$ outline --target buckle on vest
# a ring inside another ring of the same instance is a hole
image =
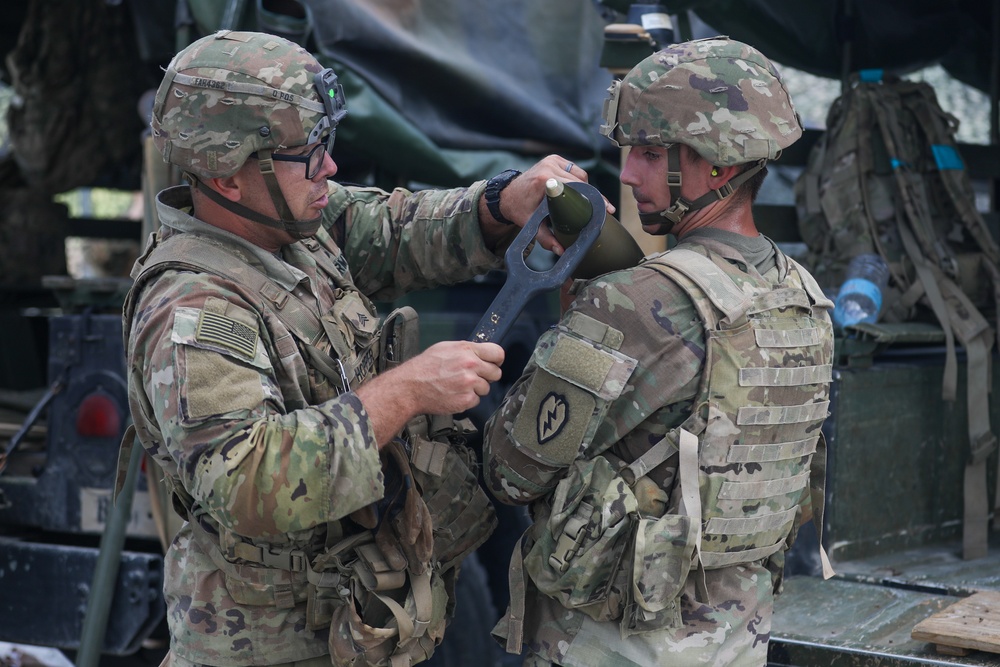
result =
[[[587,529],[590,522],[590,515],[594,509],[586,503],[581,503],[578,512],[567,521],[562,533],[559,537],[554,552],[549,558],[549,565],[562,574],[569,569],[571,561],[579,551],[582,543],[589,531]],[[584,512],[588,514],[587,518],[579,516]]]
[[[259,564],[265,567],[293,572],[302,572],[307,569],[308,559],[303,551],[296,549],[290,549],[270,547],[266,549],[263,547],[239,542],[233,549],[233,555],[237,558]]]

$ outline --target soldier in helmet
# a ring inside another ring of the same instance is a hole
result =
[[[191,183],[161,191],[156,205],[160,226],[136,264],[124,315],[131,411],[138,439],[161,469],[176,510],[187,519],[166,555],[165,593],[171,641],[167,662],[176,665],[408,665],[428,657],[443,634],[459,562],[488,536],[496,521],[459,444],[469,427],[449,417],[475,406],[499,377],[504,350],[494,343],[443,342],[415,355],[404,354],[414,337],[411,311],[394,312],[383,328],[370,299],[389,299],[410,290],[455,283],[501,266],[500,253],[541,200],[546,178],[577,180],[587,176],[582,170],[564,171],[565,160],[551,155],[521,175],[513,171],[466,188],[415,193],[342,186],[331,180],[338,170],[332,156],[335,132],[348,110],[336,75],[295,43],[268,34],[225,31],[197,40],[174,57],[157,92],[151,120],[153,138],[165,161],[182,169]]]
[[[505,502],[531,505],[533,522],[511,564],[511,604],[494,633],[513,652],[527,651],[526,665],[765,665],[774,594],[780,589],[783,559],[803,518],[822,510],[810,505],[810,470],[820,470],[825,454],[820,428],[827,414],[833,340],[828,311],[832,306],[810,275],[755,228],[751,206],[771,161],[803,132],[787,91],[771,62],[751,46],[723,37],[673,45],[643,60],[610,89],[602,132],[629,150],[620,179],[633,190],[645,232],[676,235],[679,244],[663,254],[648,256],[635,268],[609,273],[579,285],[558,326],[541,337],[531,361],[485,429],[486,480],[494,494]]]

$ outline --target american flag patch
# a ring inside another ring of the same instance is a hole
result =
[[[197,341],[212,343],[229,348],[251,359],[255,356],[258,335],[257,331],[233,319],[213,313],[202,311],[200,315],[196,335]]]

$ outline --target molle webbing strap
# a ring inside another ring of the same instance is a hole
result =
[[[791,406],[745,407],[738,408],[737,425],[769,425],[790,424],[824,420],[828,412],[830,401],[820,401],[820,402]]]
[[[787,477],[771,480],[766,480],[747,482],[723,481],[718,494],[718,498],[741,500],[760,499],[797,492],[806,488],[809,480],[809,473],[807,471],[793,477]]]
[[[442,475],[449,445],[443,442],[420,438],[416,438],[411,442],[412,452],[410,456],[412,465],[423,472],[438,477]]]
[[[524,576],[523,553],[523,546],[524,536],[522,535],[514,547],[508,573],[509,605],[507,616],[507,634],[505,648],[507,653],[518,655],[523,651],[523,626],[525,618],[526,594],[526,586],[530,581]]]
[[[772,555],[782,548],[782,542],[771,546],[760,547],[753,549],[730,552],[701,552],[701,561],[705,567],[712,569],[724,567],[737,564],[759,561]]]
[[[812,521],[816,532],[822,569],[823,580],[829,579],[836,575],[823,544],[823,539],[825,504],[825,491],[827,471],[827,450],[825,437],[821,430],[816,439],[815,452],[811,460],[809,493],[812,512]]]
[[[760,444],[735,444],[731,446],[727,454],[727,461],[736,463],[741,462],[770,462],[794,459],[816,453],[818,436],[810,438],[788,442]]]
[[[705,532],[709,534],[720,535],[742,535],[773,531],[788,525],[794,518],[798,510],[796,506],[783,511],[756,516],[736,518],[713,517],[706,523]],[[806,478],[798,490],[802,490],[808,482],[808,473]]]
[[[755,337],[759,346],[767,348],[793,348],[813,346],[821,343],[821,331],[816,328],[779,330],[768,329],[755,331]]]
[[[690,517],[695,528],[693,561],[696,566],[691,573],[696,577],[696,598],[701,601],[708,601],[707,584],[703,565],[707,564],[703,558],[706,554],[701,550],[703,514],[701,499],[699,455],[699,439],[692,433],[682,428],[678,432],[679,463],[678,468],[682,502],[684,513]]]
[[[796,288],[778,288],[755,297],[747,314],[755,314],[774,309],[792,306],[811,309],[812,305],[806,292]]]
[[[619,473],[631,487],[636,481],[664,462],[678,451],[676,431],[671,431]]]
[[[832,364],[803,367],[772,367],[740,368],[738,379],[740,386],[799,386],[809,384],[818,384],[832,382]]]

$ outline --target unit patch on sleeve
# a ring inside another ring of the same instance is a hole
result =
[[[522,408],[515,418],[511,435],[520,448],[547,465],[564,466],[576,459],[580,451],[586,431],[592,419],[596,402],[594,396],[573,384],[540,369],[530,383]]]
[[[258,332],[242,323],[227,316],[203,310],[200,314],[195,338],[199,341],[219,345],[230,349],[250,359],[255,357],[258,338]]]
[[[546,443],[559,435],[569,418],[569,406],[565,396],[555,392],[549,392],[540,404],[537,417],[537,440],[540,445]]]

